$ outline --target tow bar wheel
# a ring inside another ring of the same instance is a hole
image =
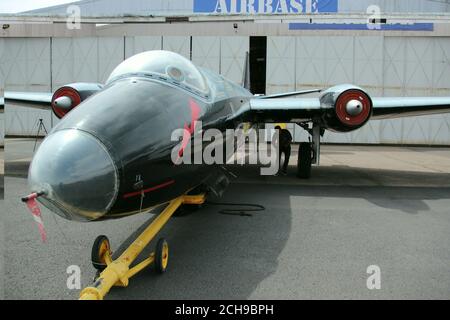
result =
[[[155,267],[157,272],[159,273],[163,273],[166,271],[168,263],[169,253],[169,248],[168,243],[164,238],[160,238],[162,239],[159,239],[156,246],[155,255]]]
[[[105,269],[107,265],[105,257],[107,254],[111,255],[111,248],[109,240],[105,235],[99,235],[95,240],[92,248],[91,259],[93,265],[96,269],[101,271]]]

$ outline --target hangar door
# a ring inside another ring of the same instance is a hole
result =
[[[266,94],[266,66],[267,44],[267,37],[263,36],[259,36],[257,37],[250,37],[250,82],[251,86],[250,91],[254,94]]]

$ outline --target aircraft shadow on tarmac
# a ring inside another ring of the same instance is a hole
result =
[[[361,198],[379,207],[414,214],[430,210],[425,200],[450,198],[449,188],[444,181],[450,181],[450,174],[359,168],[343,166],[326,166],[313,169],[313,176],[311,180],[300,180],[295,177],[295,167],[291,166],[287,176],[259,176],[259,165],[234,165],[227,167],[239,177],[230,186],[220,202],[237,203],[252,203],[266,206],[266,211],[256,213],[252,216],[233,216],[220,214],[219,210],[226,207],[219,207],[206,204],[199,210],[189,215],[172,219],[160,234],[170,242],[170,264],[168,272],[161,276],[150,270],[144,271],[131,280],[128,288],[113,288],[107,298],[121,299],[248,299],[261,282],[272,275],[278,268],[278,257],[285,247],[291,233],[292,211],[290,204],[290,196],[352,198]],[[28,163],[10,165],[6,162],[6,175],[26,178]],[[134,232],[121,246],[113,243],[113,249],[118,253],[135,238],[139,231],[130,230],[130,234]],[[141,254],[144,258],[149,255],[154,246],[152,244]],[[127,228],[126,217],[121,223]],[[141,226],[141,230],[151,221],[153,215],[147,223]],[[418,183],[423,186],[413,186]]]
[[[168,239],[171,246],[171,264],[169,272],[162,277],[152,272],[145,272],[132,279],[127,289],[113,289],[108,297],[115,299],[187,299],[191,298],[210,299],[248,299],[260,283],[275,272],[278,266],[278,257],[285,247],[291,231],[292,211],[290,204],[290,196],[353,198],[361,198],[379,207],[414,214],[431,210],[425,201],[433,199],[450,199],[449,188],[410,187],[406,186],[355,186],[342,184],[338,187],[331,185],[314,185],[286,183],[291,177],[263,177],[253,174],[257,166],[237,166],[232,170],[245,180],[250,174],[254,182],[241,182],[240,178],[230,186],[221,202],[238,203],[253,203],[265,206],[266,210],[255,214],[251,217],[222,215],[218,213],[221,208],[206,204],[199,210],[189,215],[173,219],[169,226],[161,234]],[[402,177],[406,174],[389,170],[385,174]],[[137,230],[121,247],[128,245],[141,230]],[[414,173],[410,183],[425,173]],[[261,183],[268,179],[275,179],[281,183]],[[436,173],[426,173],[427,177],[433,179]],[[151,248],[143,252],[143,258],[150,253]],[[346,169],[331,167],[333,171]],[[290,167],[289,176],[295,168]],[[140,228],[147,226],[151,219]],[[122,252],[122,247],[117,252]]]
[[[161,233],[170,243],[170,268],[162,277],[151,271],[143,272],[132,279],[127,289],[113,288],[107,298],[116,299],[247,299],[259,283],[276,271],[278,264],[277,257],[285,246],[289,237],[291,226],[291,215],[289,194],[283,194],[283,190],[276,191],[275,202],[263,198],[264,186],[257,186],[250,191],[245,185],[232,185],[220,201],[231,203],[253,203],[265,206],[267,210],[255,213],[251,216],[224,215],[219,213],[220,209],[227,208],[207,204],[192,214],[173,218]],[[124,242],[118,250],[118,254],[147,226],[150,220]],[[144,259],[151,251],[152,245],[141,254]]]
[[[443,173],[421,172],[380,169],[361,168],[338,165],[318,167],[313,167],[312,179],[306,180],[300,180],[295,177],[296,171],[294,166],[289,167],[287,176],[275,177],[265,177],[259,175],[259,165],[245,166],[234,165],[231,170],[239,176],[239,181],[243,183],[263,183],[287,185],[295,185],[301,188],[301,193],[297,195],[329,197],[361,198],[371,203],[383,208],[397,210],[411,214],[416,214],[430,209],[425,200],[450,199],[450,173]]]

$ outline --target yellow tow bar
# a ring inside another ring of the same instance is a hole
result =
[[[102,256],[102,261],[106,264],[106,268],[102,271],[92,286],[82,290],[80,294],[80,300],[102,300],[113,286],[120,286],[125,287],[129,284],[129,279],[157,260],[159,272],[164,272],[167,266],[168,256],[168,245],[166,241],[161,241],[157,243],[157,252],[152,252],[148,258],[130,268],[130,266],[142,251],[151,241],[167,222],[176,210],[183,204],[201,204],[205,202],[205,194],[200,195],[185,195],[171,201],[168,205],[152,222],[121,255],[118,259],[112,260],[111,251],[109,247],[109,243],[105,236],[103,243],[98,243],[99,254]]]

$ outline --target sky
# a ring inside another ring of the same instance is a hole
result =
[[[26,11],[51,6],[68,3],[77,1],[75,0],[0,0],[0,14],[4,13],[8,13],[8,14]]]

